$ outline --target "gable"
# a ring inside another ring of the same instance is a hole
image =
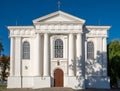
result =
[[[33,19],[33,23],[39,23],[46,22],[44,23],[51,22],[76,22],[84,24],[85,22],[85,20],[81,19],[66,13],[61,11],[58,11],[47,15],[34,20]]]
[[[61,15],[57,15],[53,17],[51,17],[48,19],[43,20],[42,22],[53,22],[62,21],[60,22],[65,21],[70,21],[68,22],[73,21],[75,21],[71,19]]]

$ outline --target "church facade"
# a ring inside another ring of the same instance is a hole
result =
[[[33,26],[8,26],[9,32],[10,30],[10,35],[9,35],[11,42],[10,55],[11,53],[10,64],[10,75],[8,78],[8,88],[33,88],[58,87],[70,87],[74,89],[97,88],[110,88],[110,83],[109,78],[107,75],[107,43],[108,31],[110,28],[110,26],[93,26],[85,25],[85,20],[82,19],[69,14],[62,11],[58,11],[44,16],[37,19],[33,20]]]

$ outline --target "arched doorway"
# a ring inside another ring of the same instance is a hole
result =
[[[64,75],[62,70],[60,69],[56,69],[54,72],[54,87],[63,87],[63,82],[64,80],[63,75]]]

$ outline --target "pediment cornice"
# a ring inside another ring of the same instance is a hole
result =
[[[62,11],[59,11],[52,13],[42,17],[38,18],[34,20],[33,21],[34,24],[41,23],[49,22],[47,23],[52,22],[59,22],[57,21],[61,22],[65,22],[64,23],[69,21],[70,23],[70,21],[73,22],[78,22],[84,24],[85,22],[86,21],[82,19],[69,14]]]

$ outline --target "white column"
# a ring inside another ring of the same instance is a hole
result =
[[[74,61],[75,63],[74,56],[74,38],[73,34],[69,34],[69,64],[68,68],[69,66],[69,71],[68,72],[69,76],[74,76],[74,63],[75,65]]]
[[[82,64],[83,66],[82,59],[82,35],[81,34],[77,34],[77,39],[76,44],[77,48],[76,52],[77,58],[77,74],[75,75],[82,75]]]
[[[15,56],[14,51],[15,45],[14,47],[15,43],[14,45],[14,39],[15,38],[11,37],[11,41],[10,52],[10,76],[13,76],[14,74],[14,63],[15,61],[14,54]]]
[[[97,55],[97,60],[98,64],[102,67],[98,69],[100,70],[97,72],[97,75],[102,76],[103,74],[103,69],[102,71],[103,67],[102,69],[103,63],[103,56],[102,58],[103,54],[102,55],[103,51],[103,44],[102,37],[98,37],[97,40],[97,48],[98,46]]]
[[[44,65],[44,72],[43,76],[49,76],[49,68],[50,70],[49,65],[50,62],[49,57],[49,38],[47,33],[45,33],[44,36],[44,63],[43,61]]]
[[[106,38],[103,38],[103,76],[107,76],[107,43]]]
[[[103,52],[107,52],[107,42],[106,38],[103,38]]]
[[[22,63],[22,59],[21,61],[22,57],[21,54],[22,50],[21,47],[22,49],[22,44],[21,37],[16,37],[15,44],[15,76],[21,76],[22,74],[22,67],[21,69]]]
[[[36,58],[37,56],[36,65],[36,74],[37,76],[41,76],[42,69],[41,68],[42,64],[41,63],[42,59],[41,61],[41,35],[39,34],[37,34],[37,49],[36,47],[37,51],[36,55],[37,53]]]
[[[87,61],[87,39],[85,39],[85,61]]]
[[[85,44],[85,63],[87,62],[87,38],[86,37],[84,38]],[[86,79],[87,77],[86,71],[88,69],[85,67],[84,68],[84,72],[85,70],[84,75]],[[84,64],[84,66],[86,66],[88,65]]]
[[[51,41],[51,58],[53,59],[55,55],[54,54],[54,40],[52,36],[50,43]]]
[[[94,46],[95,44],[94,48],[95,50],[94,51],[94,55],[95,61],[97,61],[97,57],[98,47],[97,48],[98,44],[97,42],[98,42],[97,38],[95,38],[95,42]]]

